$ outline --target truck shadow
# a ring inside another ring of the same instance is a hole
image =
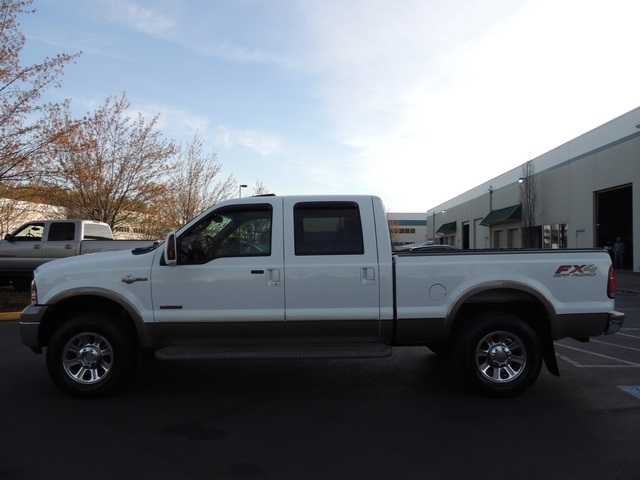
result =
[[[431,392],[438,391],[467,395],[476,395],[464,386],[450,363],[422,347],[406,348],[394,350],[394,356],[382,359],[307,360],[225,360],[203,361],[192,360],[174,361],[158,361],[145,357],[139,364],[135,375],[127,389],[139,393],[179,393],[201,394],[229,392],[249,394],[270,391],[278,394],[325,391],[340,392],[368,392],[382,390],[386,392],[394,392],[406,390]]]

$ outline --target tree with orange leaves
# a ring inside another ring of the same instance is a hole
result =
[[[22,186],[24,182],[34,178],[39,172],[39,165],[34,159],[64,132],[45,130],[43,121],[57,104],[38,104],[43,92],[50,87],[59,86],[59,79],[65,66],[76,59],[80,53],[74,55],[60,54],[53,58],[46,58],[39,64],[23,66],[20,61],[20,55],[26,42],[25,36],[21,33],[18,16],[22,14],[32,14],[35,10],[29,10],[33,0],[0,0],[0,182],[5,190]]]
[[[166,188],[169,161],[176,152],[176,146],[172,141],[164,140],[155,128],[158,115],[147,122],[139,112],[133,119],[127,114],[130,104],[124,93],[120,98],[110,96],[95,112],[87,114],[83,120],[77,123],[72,119],[68,108],[59,109],[51,118],[50,125],[54,131],[66,128],[67,134],[60,137],[49,147],[50,171],[43,183],[45,191],[49,192],[52,202],[65,208],[68,217],[97,220],[107,223],[114,229],[120,226],[134,224],[154,211],[153,204],[160,200]]]

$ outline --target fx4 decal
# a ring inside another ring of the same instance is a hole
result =
[[[558,267],[553,277],[589,277],[596,276],[596,274],[598,267],[592,264],[587,265],[562,265]]]

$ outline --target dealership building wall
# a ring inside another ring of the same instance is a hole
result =
[[[446,243],[463,249],[536,247],[541,248],[610,248],[618,236],[624,238],[626,249],[624,268],[640,271],[640,108],[639,107],[532,160],[535,198],[535,219],[530,230],[533,234],[533,243],[523,240],[522,205],[526,195],[521,179],[526,176],[522,165],[486,182],[463,194],[430,209],[427,213],[427,237],[437,243]]]

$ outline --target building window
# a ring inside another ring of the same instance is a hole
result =
[[[417,229],[413,228],[404,228],[392,227],[392,229],[391,230],[393,234],[415,234]]]
[[[563,249],[567,248],[567,224],[553,224],[549,225],[544,225],[542,229],[542,245],[543,249]]]

